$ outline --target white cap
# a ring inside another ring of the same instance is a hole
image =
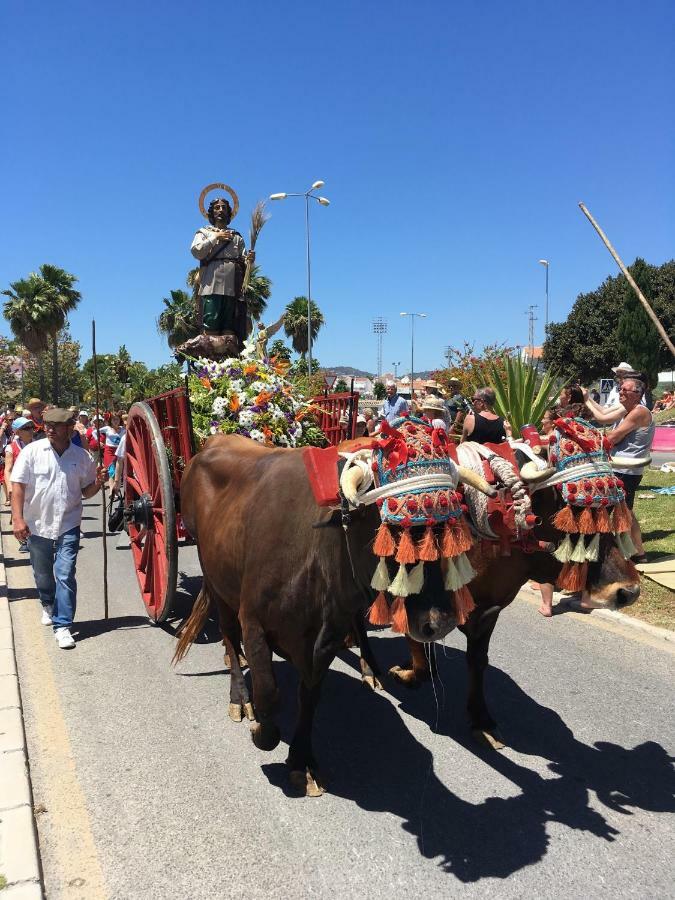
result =
[[[635,370],[633,366],[626,362],[622,362],[617,366],[612,368],[611,371],[615,373],[624,372],[634,372]]]
[[[357,423],[360,423],[367,424],[367,421],[364,415],[360,414],[357,417]]]
[[[89,417],[89,415],[88,411],[84,410],[80,410],[78,414],[78,418],[82,416],[86,416]]]

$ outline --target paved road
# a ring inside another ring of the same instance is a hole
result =
[[[472,897],[673,897],[675,857],[673,836],[674,656],[664,642],[566,613],[544,621],[529,602],[515,601],[495,633],[488,683],[491,706],[511,747],[499,753],[474,746],[466,732],[462,708],[466,681],[460,634],[438,649],[441,683],[412,694],[388,683],[389,693],[372,694],[356,678],[356,657],[348,651],[330,672],[317,719],[316,749],[332,792],[319,800],[289,797],[284,772],[285,743],[268,755],[253,748],[246,723],[235,725],[227,719],[227,680],[215,632],[175,670],[169,665],[175,640],[171,631],[148,626],[141,607],[128,552],[109,537],[112,619],[102,623],[99,512],[94,503],[87,504],[79,571],[78,648],[59,652],[48,628],[41,627],[27,560],[16,553],[5,513],[2,522],[45,880],[49,898],[193,898],[454,896]],[[281,661],[276,668],[287,699],[281,728],[287,742],[293,717],[293,672]],[[401,639],[378,634],[373,640],[380,659],[388,665],[401,660]],[[184,588],[193,592],[197,584],[194,554],[186,550],[180,560]]]

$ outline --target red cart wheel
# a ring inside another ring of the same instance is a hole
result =
[[[151,407],[142,401],[132,405],[128,415],[126,438],[125,502],[131,548],[142,597],[151,620],[157,623],[163,622],[171,615],[177,580],[177,539],[175,506],[172,482],[164,440]]]

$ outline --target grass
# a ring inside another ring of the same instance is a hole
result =
[[[671,486],[675,484],[675,474],[649,469],[645,473],[636,495],[634,510],[642,532],[645,550],[650,562],[675,553],[675,532],[672,527],[675,511],[675,496],[654,495],[654,499],[640,499],[640,494],[649,493],[649,488]],[[644,575],[641,580],[641,595],[636,604],[626,609],[626,613],[654,625],[675,630],[675,592],[658,584]]]
[[[675,408],[672,408],[668,410],[661,410],[653,414],[656,424],[664,424],[668,422],[675,421]]]

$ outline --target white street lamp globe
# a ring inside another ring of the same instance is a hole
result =
[[[548,260],[542,259],[541,258],[538,262],[543,265],[546,266],[550,265],[549,264]]]
[[[312,189],[315,190],[320,188],[324,186],[325,182],[322,180],[316,180],[312,185]]]
[[[318,200],[319,203],[324,206],[328,206],[330,205],[330,201],[326,198],[322,197],[319,197]]]
[[[269,199],[272,200],[279,200],[284,199],[287,197],[287,193],[275,193],[270,195]]]

